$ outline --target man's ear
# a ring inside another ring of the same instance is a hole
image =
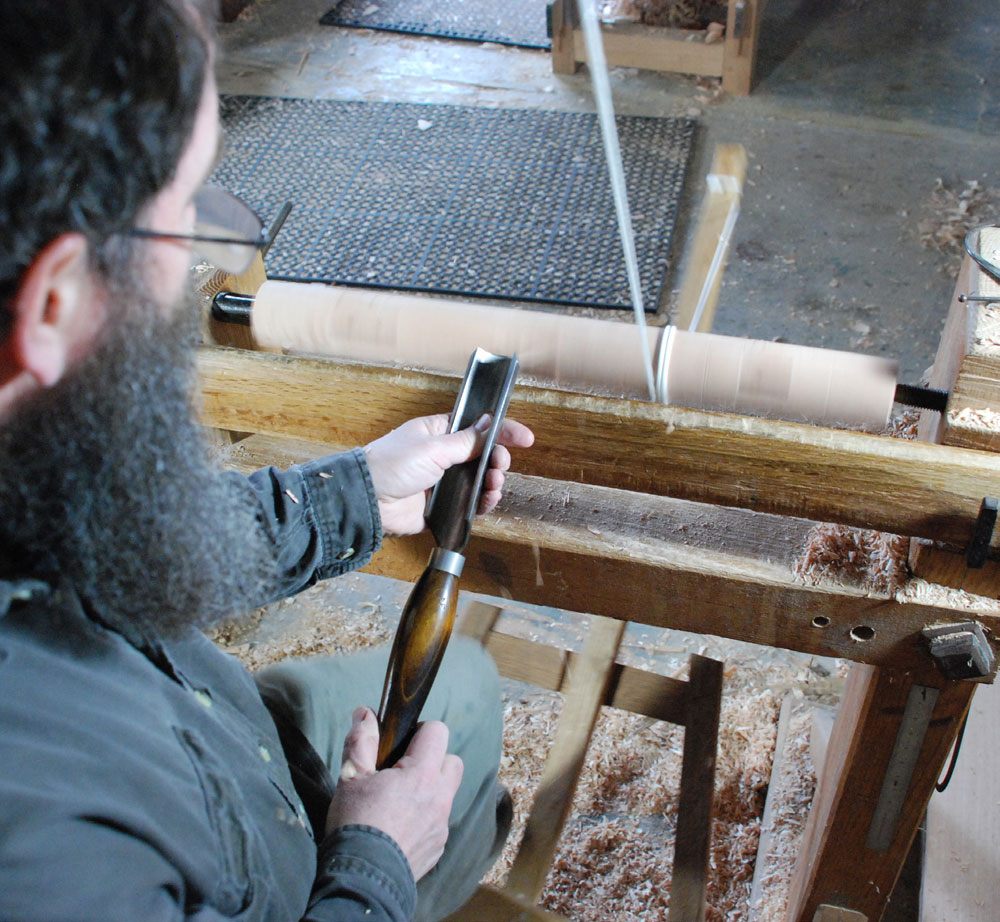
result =
[[[14,373],[26,372],[45,388],[55,384],[62,376],[71,360],[85,353],[100,327],[104,309],[101,299],[94,297],[94,284],[89,261],[89,246],[85,237],[78,233],[66,233],[51,241],[39,252],[23,275],[16,293],[9,306],[13,319],[5,353]]]

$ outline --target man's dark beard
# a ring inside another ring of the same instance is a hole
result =
[[[191,625],[202,627],[265,601],[273,580],[274,554],[259,524],[253,499],[232,475],[222,475],[192,414],[190,395],[194,369],[192,335],[198,312],[197,304],[185,304],[172,319],[134,293],[115,296],[128,301],[121,319],[111,325],[98,349],[55,386],[26,401],[0,429],[0,575],[27,575],[46,559],[54,562],[101,618],[115,626],[172,635]]]

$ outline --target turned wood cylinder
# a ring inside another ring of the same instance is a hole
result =
[[[640,399],[649,398],[644,362],[648,353],[657,372],[658,399],[669,405],[872,430],[884,428],[891,410],[896,382],[896,363],[887,359],[831,350],[654,327],[642,331],[633,324],[544,311],[501,308],[454,300],[325,285],[269,281],[258,291],[251,316],[254,338],[259,347],[308,354],[332,356],[355,362],[398,365],[427,371],[461,374],[473,349],[480,346],[498,354],[519,356],[521,379],[564,389]]]

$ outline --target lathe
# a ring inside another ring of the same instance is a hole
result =
[[[563,386],[518,385],[509,413],[535,429],[537,445],[518,458],[500,513],[476,522],[462,579],[462,589],[596,616],[587,675],[575,682],[593,698],[584,710],[607,702],[683,722],[680,683],[614,673],[614,650],[627,620],[850,660],[853,664],[816,792],[791,890],[788,920],[879,919],[978,684],[994,681],[1000,616],[995,497],[1000,496],[1000,460],[990,407],[1000,405],[1000,349],[975,331],[993,323],[989,297],[1000,297],[1000,286],[968,258],[963,266],[930,385],[949,395],[945,414],[926,413],[922,429],[939,444],[644,400],[578,393],[591,359],[576,361],[578,319],[493,308],[480,326],[472,309],[469,329],[482,339],[514,336],[523,362],[540,336],[531,324],[545,322],[551,375]],[[269,348],[290,347],[309,356],[262,351],[239,327],[212,321],[216,343],[241,341],[242,348],[208,345],[199,353],[205,424],[245,436],[233,456],[239,466],[286,463],[323,451],[363,443],[415,415],[449,410],[462,368],[441,367],[434,373],[389,364],[399,354],[321,358],[327,333],[306,332],[292,344],[285,333],[266,334]],[[795,575],[786,549],[804,529],[802,519],[875,529],[911,538],[913,576],[894,594],[826,581],[811,586]],[[412,308],[426,325],[423,356],[402,356],[404,362],[445,364],[444,350],[465,352],[463,307],[428,299],[374,299],[367,293],[269,283],[253,310],[270,303],[316,317],[315,304],[347,299],[363,306],[353,318],[377,325],[382,304],[392,332]],[[510,893],[481,893],[478,918],[549,917],[532,905],[559,828],[535,834],[547,842],[528,846],[534,866],[513,875]],[[412,582],[420,575],[430,549],[429,538],[389,539],[368,571]],[[595,320],[602,330],[621,328],[621,340],[597,337],[597,353],[622,357],[621,369],[638,367],[634,326]],[[894,378],[884,364],[858,359],[883,389],[857,398],[867,408],[892,402]],[[690,547],[681,525],[696,511],[715,547]],[[540,655],[520,646],[500,669],[521,678]],[[630,391],[602,371],[598,389]],[[252,295],[264,276],[258,275],[232,287]],[[660,330],[650,330],[649,349],[661,350]],[[695,876],[693,906],[704,904]],[[253,329],[267,327],[261,310]]]

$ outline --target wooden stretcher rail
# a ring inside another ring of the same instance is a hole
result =
[[[577,667],[580,654],[500,632],[490,632],[484,640],[484,645],[493,658],[502,676],[549,690],[565,692],[567,676]],[[686,721],[686,682],[620,664],[612,666],[608,690],[602,704],[683,726]]]
[[[528,681],[538,680],[542,687],[563,691],[565,702],[519,848],[503,893],[517,905],[533,905],[540,897],[566,821],[600,708],[608,704],[685,726],[669,918],[670,922],[697,922],[704,919],[719,718],[723,680],[723,663],[694,654],[690,658],[690,680],[683,681],[616,664],[616,656],[626,624],[613,619],[589,617],[585,650],[577,654],[496,632],[502,608],[473,601],[464,610],[455,629],[482,642],[495,658],[501,675]],[[449,922],[481,922],[482,916],[475,902],[450,918]],[[513,908],[507,922],[524,917]],[[533,661],[543,668],[525,665]]]
[[[668,407],[637,401],[594,397],[519,386],[508,413],[536,429],[536,447],[518,456],[517,469],[538,476],[875,529],[965,546],[970,539],[983,496],[1000,496],[1000,458],[982,452],[782,422]],[[363,444],[412,416],[449,410],[459,380],[404,370],[351,366],[330,361],[203,346],[199,354],[204,423],[215,428],[291,436],[344,447]],[[1000,546],[1000,535],[994,535],[993,548]]]
[[[786,557],[794,541],[782,543],[781,527],[799,524],[725,510],[704,509],[704,529],[732,546],[730,553],[687,544],[687,523],[678,524],[677,506],[693,506],[676,500],[509,474],[502,513],[477,518],[462,578],[462,589],[496,597],[689,631],[880,665],[926,668],[931,662],[921,630],[925,625],[966,621],[968,612],[902,601],[835,584],[808,586],[795,578],[787,562],[767,560],[768,551],[739,548],[740,531],[771,533]],[[270,463],[282,466],[322,454],[325,446],[255,436],[235,446],[229,465],[245,472]],[[387,540],[366,571],[411,582],[419,578],[433,545],[429,536]],[[978,613],[975,618],[995,634],[1000,633],[999,615]]]

